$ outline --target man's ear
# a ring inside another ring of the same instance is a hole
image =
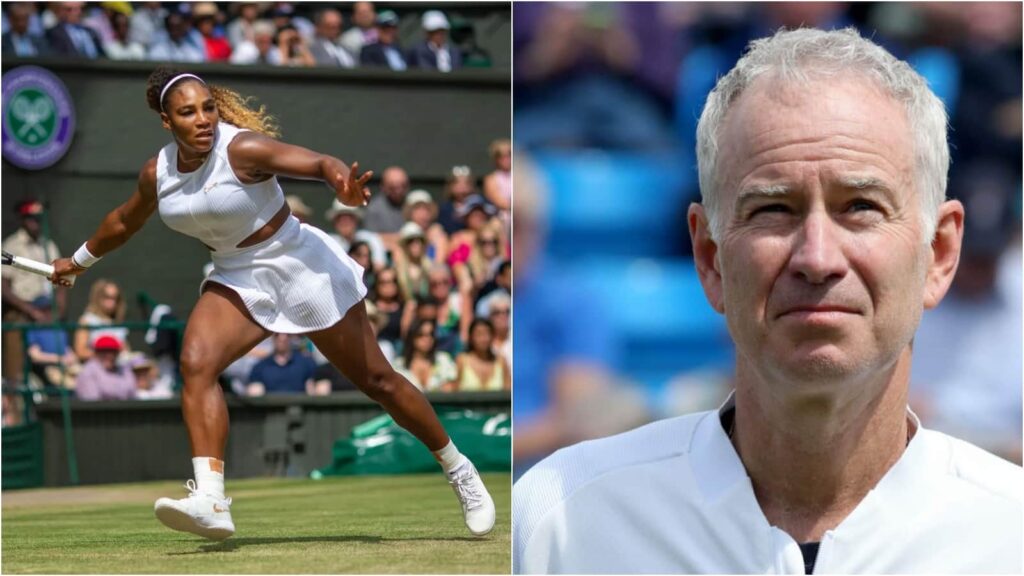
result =
[[[713,308],[720,313],[724,314],[725,310],[722,294],[722,280],[717,258],[717,244],[712,238],[706,213],[703,206],[698,203],[691,203],[688,212],[688,222],[696,269],[706,297]]]
[[[947,292],[955,276],[961,251],[963,235],[964,207],[958,200],[951,200],[943,203],[939,208],[935,236],[932,241],[930,259],[925,282],[924,303],[925,309],[931,309],[939,304]]]

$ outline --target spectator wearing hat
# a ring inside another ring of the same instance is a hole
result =
[[[32,363],[32,371],[48,385],[55,386],[73,387],[74,377],[80,368],[79,362],[70,345],[66,333],[63,329],[48,327],[41,327],[27,331],[25,337],[28,347],[28,355]],[[51,299],[46,296],[39,296],[31,304],[42,316],[38,322],[40,324],[48,324],[51,320]]]
[[[233,49],[225,36],[216,29],[223,16],[214,2],[200,2],[195,5],[192,11],[193,25],[202,37],[206,61],[210,62],[225,61],[229,60]]]
[[[382,67],[400,71],[407,69],[408,65],[398,42],[398,17],[393,11],[384,10],[377,17],[377,38],[375,42],[364,45],[360,52],[360,65],[370,67]]]
[[[104,43],[104,49],[111,60],[146,60],[146,50],[143,45],[131,39],[129,16],[122,12],[116,11],[110,15],[113,34],[113,39]]]
[[[449,267],[443,264],[433,264],[428,271],[429,296],[437,302],[437,343],[438,349],[446,351],[453,355],[459,351],[468,333],[469,324],[472,319],[471,299],[469,294],[462,290],[454,290],[453,276]],[[406,304],[402,319],[403,334],[407,334],[408,328],[418,316],[418,301],[411,301]]]
[[[194,42],[190,34],[191,30],[190,22],[186,15],[178,12],[171,12],[165,17],[164,26],[167,35],[165,39],[154,44],[150,48],[148,56],[150,60],[178,62],[206,62],[206,53],[205,46],[201,46]]]
[[[483,306],[478,307],[478,316],[489,320],[494,330],[494,338],[492,346],[495,353],[504,358],[510,367],[512,360],[511,321],[511,310],[512,300],[509,292],[503,289],[494,291],[484,300],[479,303]]]
[[[10,24],[10,30],[2,35],[0,46],[5,54],[20,57],[37,57],[48,56],[51,52],[51,48],[44,38],[31,33],[30,24],[35,10],[30,2],[13,2],[8,5],[8,17]]]
[[[108,335],[98,338],[93,345],[93,355],[84,365],[78,377],[75,390],[77,398],[81,400],[125,400],[135,398],[136,385],[134,373],[128,366],[118,366],[117,358],[124,346],[117,338]]]
[[[326,219],[331,222],[334,232],[328,235],[336,240],[347,253],[354,242],[364,242],[369,246],[373,265],[377,272],[388,263],[387,251],[380,235],[362,227],[365,212],[363,208],[348,206],[335,199],[330,209],[325,212]]]
[[[298,195],[288,195],[285,198],[291,212],[302,223],[308,223],[310,218],[312,215],[312,210]]]
[[[126,363],[128,368],[132,370],[136,383],[135,392],[135,398],[141,400],[164,399],[173,397],[173,378],[168,375],[161,375],[159,368],[153,359],[140,352],[135,352]]]
[[[97,5],[94,5],[86,11],[87,15],[82,18],[82,25],[90,29],[96,33],[100,41],[104,46],[108,43],[114,40],[115,36],[112,19],[115,14],[122,14],[126,16],[130,16],[133,10],[129,2],[101,2]]]
[[[367,208],[364,225],[367,229],[383,235],[392,235],[383,237],[386,243],[397,239],[396,234],[405,222],[403,210],[406,197],[409,192],[409,178],[405,170],[397,166],[391,166],[384,170],[381,177],[380,190],[381,194],[377,194],[372,197]]]
[[[274,44],[276,30],[272,22],[265,20],[259,20],[254,23],[252,27],[253,41],[247,40],[236,46],[230,59],[231,64],[252,64],[275,65],[280,64],[280,55]]]
[[[310,50],[314,57],[318,66],[349,68],[353,68],[357,65],[356,58],[343,47],[339,43],[343,22],[342,13],[332,8],[322,9],[317,13],[315,22],[316,28],[316,33],[310,46]]]
[[[365,45],[377,42],[377,31],[376,27],[377,17],[373,3],[364,1],[354,2],[351,19],[354,26],[340,36],[340,45],[352,55],[358,56]]]
[[[46,34],[49,44],[58,55],[75,58],[94,59],[105,57],[99,35],[93,30],[82,25],[83,10],[84,2],[57,2],[53,9],[58,21],[57,25],[49,29]]]
[[[494,218],[496,211],[480,194],[473,194],[457,209],[456,215],[462,224],[462,229],[452,235],[447,263],[451,266],[468,261],[477,244],[477,238],[485,228],[497,226],[500,228],[500,224]]]
[[[406,198],[403,208],[403,216],[407,221],[416,223],[424,232],[426,243],[426,254],[429,259],[435,262],[444,262],[448,252],[448,236],[443,227],[437,222],[438,213],[438,207],[430,193],[420,189],[411,191]]]
[[[468,166],[453,166],[446,180],[445,187],[445,199],[440,205],[437,219],[446,233],[450,236],[463,229],[464,225],[456,213],[469,197],[477,193],[475,178]]]
[[[443,12],[436,10],[431,10],[424,13],[422,17],[422,28],[426,37],[425,40],[413,46],[409,52],[408,63],[410,67],[415,68],[437,70],[441,72],[448,72],[462,67],[462,55],[458,48],[449,42],[448,35],[450,24]]]
[[[406,222],[399,232],[400,249],[393,252],[393,257],[401,291],[406,301],[428,294],[429,290],[427,271],[431,267],[431,262],[426,253],[426,239],[422,228],[416,222]]]
[[[11,267],[6,267],[0,280],[2,288],[3,321],[20,323],[41,321],[45,317],[30,303],[42,296],[54,295],[54,287],[46,278]],[[3,240],[1,249],[16,256],[20,256],[43,262],[49,262],[60,257],[60,251],[52,240],[43,241],[41,221],[44,211],[44,205],[35,199],[20,201],[15,207],[19,222],[18,230]],[[4,352],[2,356],[4,377],[16,380],[21,378],[25,351],[21,335],[19,331],[6,331],[3,335]],[[66,300],[66,289],[58,288],[55,293],[58,319],[64,316]]]
[[[314,375],[317,367],[311,358],[295,351],[295,342],[292,335],[279,333],[272,336],[273,353],[253,367],[247,390],[248,396],[261,396],[271,394],[314,394]]]

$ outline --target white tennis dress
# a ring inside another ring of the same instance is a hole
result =
[[[221,121],[218,126],[213,149],[202,166],[193,172],[182,173],[177,170],[177,143],[172,143],[161,149],[157,161],[157,188],[160,217],[172,229],[198,239],[210,247],[214,267],[200,289],[209,281],[220,283],[236,291],[256,322],[270,331],[297,334],[330,327],[343,318],[347,310],[365,297],[366,289],[362,280],[363,268],[346,254],[327,234],[290,216],[273,236],[253,246],[236,248],[239,243],[266,224],[286,202],[276,177],[254,184],[242,184],[229,164],[227,147],[241,129]]]

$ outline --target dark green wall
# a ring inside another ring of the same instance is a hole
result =
[[[240,478],[269,475],[275,472],[264,459],[269,450],[286,449],[293,473],[304,475],[331,463],[334,441],[349,436],[354,427],[383,413],[381,407],[359,392],[342,392],[322,397],[282,395],[242,399],[232,396],[227,398],[231,424],[225,459],[229,478]],[[70,401],[73,438],[80,484],[90,484],[187,478],[191,472],[191,455],[187,433],[181,415],[180,399],[146,401]],[[43,426],[45,486],[64,486],[70,483],[65,432],[60,400],[51,398],[36,406],[36,413]],[[447,407],[472,410],[487,414],[509,413],[511,396],[509,392],[468,392],[464,393],[431,393],[426,396],[436,408]],[[302,451],[294,449],[294,441],[301,441]]]
[[[479,176],[491,169],[486,149],[492,139],[510,136],[511,110],[509,70],[463,70],[450,74],[354,70],[295,69],[198,65],[191,67],[207,80],[258,98],[280,121],[284,141],[335,155],[348,162],[358,160],[362,168],[380,171],[391,164],[407,168],[414,187],[423,187],[438,195],[450,166],[467,163]],[[32,173],[2,162],[2,235],[12,234],[17,224],[11,209],[19,199],[31,194],[49,202],[52,234],[60,249],[69,254],[93,232],[105,214],[132,193],[139,168],[169,140],[156,115],[145,106],[144,86],[153,64],[120,62],[86,63],[39,61],[63,80],[71,93],[77,116],[76,132],[68,155],[51,168]],[[95,266],[72,293],[69,309],[73,320],[83,310],[90,281],[102,276],[118,280],[131,296],[142,289],[184,315],[191,310],[208,252],[196,241],[172,232],[155,216],[130,243]],[[299,194],[315,211],[313,223],[327,229],[323,214],[333,196],[321,183],[286,180],[281,182],[286,194]],[[22,63],[6,59],[1,63],[4,71]],[[128,318],[139,318],[133,306]]]

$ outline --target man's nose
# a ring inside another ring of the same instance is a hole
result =
[[[842,232],[837,225],[824,210],[810,212],[805,218],[796,234],[789,265],[790,271],[813,284],[821,284],[831,280],[842,278],[848,272],[848,262],[842,248],[840,236]]]

